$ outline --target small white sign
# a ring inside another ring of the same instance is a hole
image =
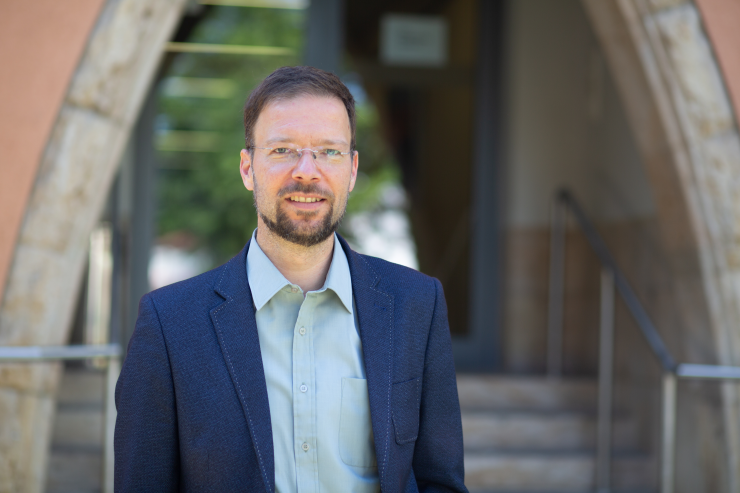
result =
[[[380,53],[381,61],[388,65],[399,65],[425,67],[441,67],[447,63],[448,49],[448,30],[447,21],[441,16],[397,14],[387,14],[381,19]]]

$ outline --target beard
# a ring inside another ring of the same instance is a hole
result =
[[[255,179],[254,188],[254,205],[257,213],[269,230],[281,238],[292,243],[306,247],[310,247],[321,243],[333,235],[340,225],[346,210],[346,198],[341,207],[341,212],[335,219],[334,208],[335,201],[333,194],[322,191],[316,186],[297,183],[279,190],[275,208],[276,212],[274,220],[266,216],[259,206],[257,198],[257,184]],[[329,209],[321,221],[313,227],[309,226],[309,220],[315,217],[319,212],[299,212],[299,224],[295,224],[289,217],[283,207],[283,197],[295,192],[319,195],[329,204]]]

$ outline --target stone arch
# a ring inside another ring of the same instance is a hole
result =
[[[48,139],[29,198],[16,242],[0,309],[0,345],[49,345],[65,343],[87,250],[87,239],[100,213],[133,124],[156,71],[165,46],[182,14],[186,0],[106,0],[75,71]],[[0,412],[3,428],[0,439],[0,491],[43,491],[46,461],[58,367],[53,365],[5,365],[0,372]]]
[[[673,297],[682,321],[679,327],[663,328],[669,346],[679,360],[699,363],[737,365],[740,360],[740,285],[737,281],[740,256],[740,139],[732,105],[696,3],[686,0],[582,0],[605,52],[639,147],[655,197],[661,236],[673,275]],[[738,491],[738,473],[740,469],[738,396],[734,384],[724,384],[721,393],[722,411],[717,413],[723,421],[726,463],[719,467],[726,473],[728,491]]]

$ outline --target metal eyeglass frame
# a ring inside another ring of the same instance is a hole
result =
[[[303,151],[307,150],[311,152],[313,160],[317,162],[317,154],[325,150],[324,148],[315,149],[307,148],[293,149],[289,147],[282,146],[278,148],[259,147],[255,146],[250,146],[250,149],[259,149],[272,151],[273,150],[283,148],[291,150],[291,154],[295,153],[297,156],[296,162],[302,157]],[[354,150],[349,151],[345,152],[338,151],[340,155],[344,156],[352,154]]]

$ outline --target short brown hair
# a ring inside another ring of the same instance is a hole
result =
[[[243,117],[245,132],[246,147],[249,151],[255,146],[254,137],[254,129],[261,111],[270,103],[276,100],[284,100],[306,95],[335,97],[341,100],[347,111],[351,133],[351,150],[355,149],[355,133],[356,123],[354,98],[348,89],[337,76],[329,72],[309,66],[297,66],[293,67],[282,67],[276,70],[263,80],[258,87],[252,91],[245,105]]]

